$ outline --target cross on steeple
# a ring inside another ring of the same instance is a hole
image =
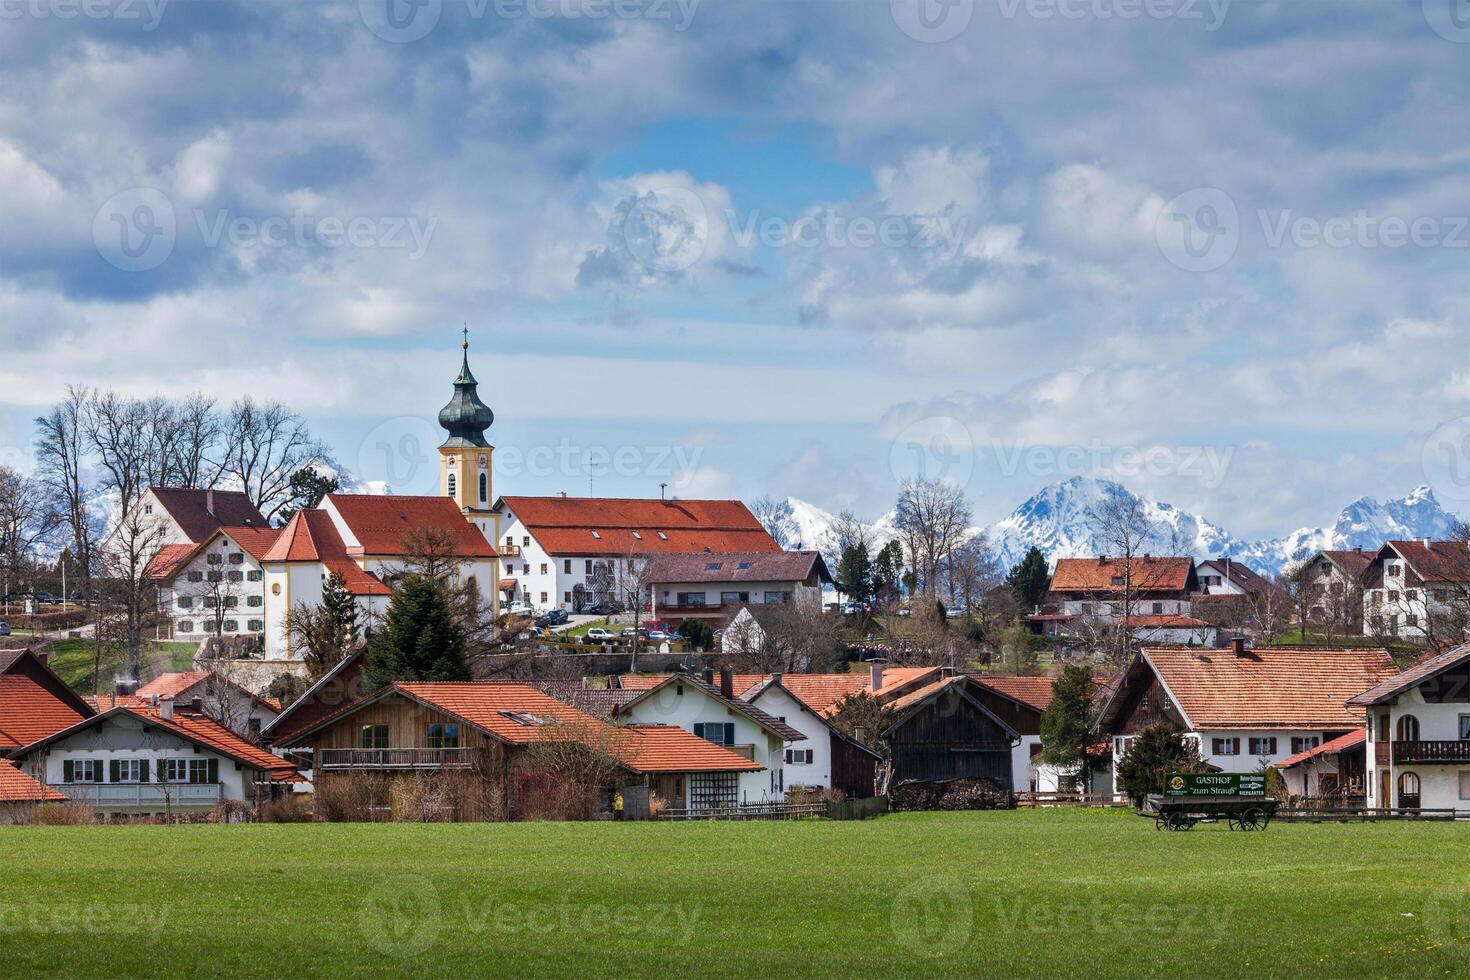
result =
[[[464,350],[468,350],[468,333],[467,322],[464,323],[463,334],[464,338],[462,346]]]

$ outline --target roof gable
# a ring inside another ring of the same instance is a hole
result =
[[[754,705],[737,697],[725,698],[716,686],[692,675],[674,674],[665,678],[659,683],[643,691],[623,706],[619,714],[625,713],[654,696],[660,691],[671,685],[683,685],[697,694],[730,708],[785,741],[805,741],[805,735]]]
[[[814,575],[824,583],[832,580],[820,553],[813,551],[780,551],[773,552],[700,553],[692,554],[661,554],[650,560],[645,578],[650,584],[679,583],[802,582]]]
[[[240,491],[158,487],[151,487],[149,492],[190,541],[197,544],[207,539],[220,526],[252,526],[265,529],[269,524],[246,494]]]
[[[336,515],[357,544],[348,547],[349,553],[377,556],[404,556],[407,552],[406,542],[410,534],[419,528],[428,527],[445,532],[454,543],[457,555],[462,558],[491,558],[497,554],[483,533],[467,519],[453,499],[443,496],[407,496],[334,494],[327,495],[322,504],[322,510]]]
[[[1364,707],[1392,701],[1410,689],[1444,672],[1457,667],[1470,660],[1470,642],[1436,655],[1423,658],[1402,671],[1384,679],[1377,684],[1351,697],[1347,704],[1356,707]]]
[[[493,510],[510,512],[550,555],[621,555],[625,554],[779,552],[783,549],[739,500],[686,500],[509,496],[498,499]]]
[[[1051,592],[1121,592],[1129,580],[1134,591],[1187,591],[1197,583],[1193,559],[1188,557],[1136,556],[1130,560],[1102,556],[1094,558],[1058,558],[1051,585]]]

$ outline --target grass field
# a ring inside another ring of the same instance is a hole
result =
[[[1280,825],[1249,835],[1210,826],[1171,835],[1126,812],[1025,811],[1008,813],[896,815],[873,821],[717,824],[303,825],[0,829],[0,974],[85,976],[280,975],[749,975],[868,976],[882,973],[1128,976],[1465,976],[1470,970],[1470,836],[1464,826],[1438,824]]]
[[[94,640],[86,638],[74,639],[53,639],[37,647],[49,653],[49,665],[74,689],[84,694],[93,694],[93,676],[96,671]],[[198,644],[187,642],[164,642],[144,641],[142,655],[146,678],[161,672],[192,669],[192,659]],[[101,692],[106,693],[112,689],[113,679],[123,669],[126,651],[104,647],[101,665]]]

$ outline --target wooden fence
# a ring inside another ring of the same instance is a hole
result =
[[[1126,807],[1132,804],[1125,794],[1058,792],[1019,792],[1015,794],[1016,808],[1061,807]]]
[[[835,820],[861,820],[889,813],[888,799],[885,795],[861,799],[849,799],[838,802],[827,803],[827,818]]]
[[[835,820],[861,820],[887,813],[889,809],[887,797],[880,797],[800,804],[773,803],[767,804],[750,804],[710,809],[663,809],[656,818],[662,820],[797,820],[824,817]]]
[[[1273,819],[1280,820],[1308,822],[1373,822],[1386,820],[1435,821],[1449,821],[1459,819],[1470,819],[1470,810],[1457,810],[1449,808],[1379,808],[1357,807],[1294,807],[1279,809]]]

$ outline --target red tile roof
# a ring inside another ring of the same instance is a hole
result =
[[[1460,583],[1470,581],[1470,545],[1463,541],[1431,541],[1427,544],[1421,540],[1390,541],[1386,546],[1399,554],[1424,582]]]
[[[137,688],[136,695],[143,699],[150,695],[177,698],[191,688],[209,679],[211,675],[209,671],[189,671],[162,674]]]
[[[341,574],[349,592],[355,595],[390,595],[392,590],[374,574],[363,569],[349,556],[347,548],[329,514],[321,510],[306,510],[295,513],[261,561],[266,562],[321,562],[329,571]]]
[[[1208,569],[1213,573],[1218,573],[1242,589],[1249,595],[1258,595],[1265,594],[1276,588],[1271,582],[1238,560],[1219,558],[1198,563],[1197,573]]]
[[[676,583],[802,582],[815,575],[819,581],[830,581],[831,577],[820,554],[814,551],[785,551],[779,552],[700,553],[659,555],[650,561],[645,578],[649,584]]]
[[[1360,549],[1350,550],[1325,550],[1320,553],[1339,566],[1342,571],[1352,578],[1357,579],[1373,560],[1375,556],[1375,552],[1366,552]]]
[[[620,711],[634,708],[639,703],[654,696],[663,686],[678,684],[701,692],[714,701],[724,704],[729,709],[744,715],[750,720],[787,741],[799,741],[807,739],[803,733],[740,697],[738,686],[734,688],[736,696],[728,699],[723,696],[718,685],[688,674],[677,674],[666,677],[661,683],[639,693],[624,705]]]
[[[400,556],[406,553],[405,538],[420,527],[432,527],[447,532],[455,543],[457,555],[461,557],[492,558],[497,552],[480,530],[467,519],[452,499],[444,496],[402,496],[335,494],[327,495],[322,505],[335,510],[358,543],[364,556]]]
[[[200,543],[207,539],[214,530],[222,526],[252,526],[265,529],[269,524],[245,493],[236,491],[154,487],[149,490],[192,543]],[[212,514],[209,508],[212,497]]]
[[[1290,756],[1277,766],[1278,769],[1285,769],[1324,755],[1340,752],[1366,742],[1366,730],[1361,727],[1353,731],[1323,743],[1314,748]]]
[[[1465,644],[1436,655],[1431,655],[1420,659],[1402,671],[1351,697],[1348,703],[1355,707],[1363,707],[1394,700],[1397,696],[1436,674],[1470,659],[1470,644]]]
[[[0,753],[29,744],[75,724],[87,717],[86,713],[58,696],[32,676],[18,673],[0,673]]]
[[[667,725],[628,725],[626,730],[637,734],[637,742],[631,759],[637,771],[654,773],[667,772],[760,771],[764,766],[675,726]]]
[[[1113,580],[1127,577],[1130,563],[1121,558],[1059,558],[1051,585],[1052,592],[1110,592],[1123,590],[1124,585]],[[1131,587],[1135,591],[1182,591],[1188,588],[1194,566],[1193,559],[1188,557],[1143,556],[1132,559]]]
[[[1213,624],[1201,619],[1185,615],[1136,615],[1129,618],[1130,628],[1213,628]]]
[[[8,761],[0,760],[0,803],[63,802],[69,799],[64,794],[34,779],[21,771]]]
[[[210,546],[216,537],[226,536],[248,554],[258,561],[263,559],[281,533],[281,529],[265,527],[219,527],[202,541],[195,544],[179,545],[164,545],[150,562],[145,573],[151,580],[171,580],[191,561]]]
[[[679,500],[510,496],[499,499],[496,509],[508,508],[550,555],[595,555],[622,554],[777,552],[783,550],[742,502],[735,500]]]
[[[781,674],[781,685],[790,693],[818,715],[827,716],[835,710],[839,702],[850,695],[861,693],[874,694],[871,688],[871,671],[864,670],[850,673]],[[938,675],[938,667],[885,667],[882,684],[875,696],[881,701],[890,699],[909,687]],[[741,700],[752,700],[762,687],[773,679],[774,674],[734,674],[733,689]],[[619,687],[632,690],[648,690],[664,682],[671,674],[641,675],[624,674],[618,677]]]
[[[145,569],[145,577],[151,580],[168,580],[174,578],[178,573],[192,558],[198,549],[198,545],[191,543],[187,544],[166,544],[160,547],[159,551],[148,563]]]
[[[1039,711],[1044,711],[1052,700],[1055,678],[1043,676],[1007,676],[971,675],[976,682]]]
[[[1195,730],[1238,729],[1315,729],[1352,728],[1362,724],[1363,712],[1350,710],[1346,704],[1355,694],[1394,675],[1394,664],[1385,649],[1346,649],[1256,648],[1237,658],[1230,649],[1145,648],[1140,656],[1151,665]]]

